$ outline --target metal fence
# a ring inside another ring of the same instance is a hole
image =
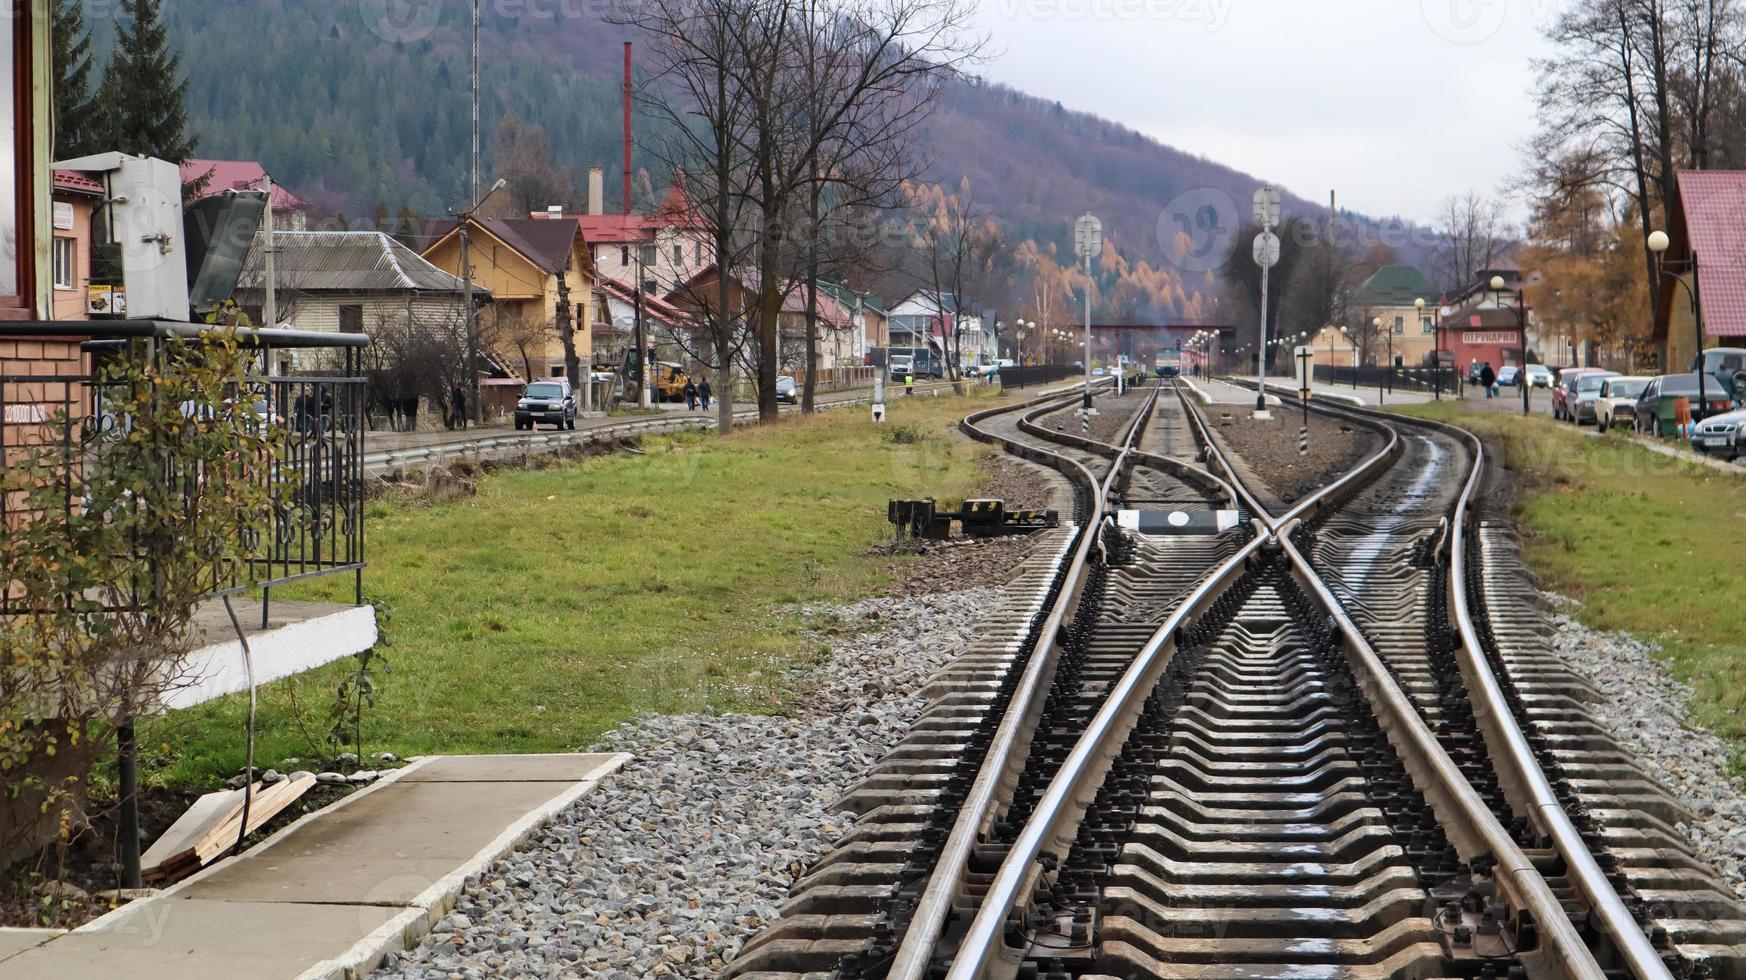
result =
[[[1084,368],[1077,368],[1070,365],[1046,364],[1047,365],[1011,366],[999,368],[998,375],[1000,382],[1004,388],[1019,389],[1039,385],[1052,384],[1074,378],[1084,378]]]
[[[1446,392],[1455,392],[1463,379],[1460,372],[1454,368],[1369,366],[1352,367],[1344,366],[1316,365],[1314,369],[1314,379],[1318,383],[1362,389],[1404,390],[1428,392],[1439,390]]]
[[[249,404],[273,451],[265,466],[250,468],[250,478],[279,483],[278,503],[265,526],[244,530],[245,568],[213,566],[210,593],[215,596],[260,587],[269,599],[271,587],[326,575],[353,573],[355,600],[361,603],[364,562],[363,475],[366,387],[360,363],[362,335],[309,334],[291,331],[249,332],[250,348],[264,366],[271,364],[274,350],[285,346],[333,348],[314,360],[325,362],[320,372],[252,378],[246,391],[229,391],[224,399]],[[74,348],[62,341],[61,349],[78,351],[70,358],[0,357],[0,460],[31,489],[0,495],[0,528],[18,527],[21,521],[67,520],[84,512],[88,499],[84,491],[127,428],[127,419],[110,406],[116,393],[105,394],[103,363],[113,357],[158,358],[158,370],[173,370],[153,340],[169,333],[198,337],[199,328],[183,325],[93,322],[71,330],[59,323],[0,328],[0,341],[9,335],[82,332],[94,338]],[[188,519],[197,519],[204,483],[197,469],[179,473],[166,463],[162,473],[177,488]],[[18,614],[17,596],[0,587],[0,614]],[[139,593],[124,588],[130,607],[138,609]],[[40,506],[45,495],[53,498],[52,507]],[[149,568],[150,555],[141,555],[142,568]],[[33,474],[23,470],[34,462],[40,468]]]

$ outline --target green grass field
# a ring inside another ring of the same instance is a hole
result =
[[[1624,631],[1661,644],[1677,676],[1694,685],[1696,720],[1734,738],[1746,730],[1746,540],[1746,472],[1737,477],[1655,454],[1616,434],[1596,439],[1548,418],[1464,412],[1448,402],[1403,410],[1458,423],[1485,437],[1522,481],[1515,509],[1524,531],[1527,559],[1549,588],[1582,601],[1579,619],[1596,629]]]
[[[952,431],[958,419],[987,401],[965,398],[895,399],[888,424],[876,429],[860,407],[743,430],[724,440],[692,434],[647,442],[644,455],[620,454],[538,471],[506,471],[481,478],[478,496],[447,505],[373,503],[369,510],[367,592],[393,610],[391,664],[378,707],[367,716],[365,750],[399,753],[572,751],[618,723],[641,711],[783,710],[784,668],[822,653],[800,637],[792,603],[867,595],[884,583],[893,559],[869,554],[869,547],[889,536],[884,504],[892,496],[964,497],[986,479],[977,461],[985,449]],[[242,766],[245,699],[232,698],[162,718],[142,744],[157,751],[155,779],[204,785]],[[329,756],[327,710],[349,660],[262,688],[257,761],[272,766],[284,758]]]

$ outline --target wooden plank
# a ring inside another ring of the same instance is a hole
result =
[[[299,778],[283,780],[255,797],[250,806],[246,833],[252,834],[316,785],[315,776],[307,774]],[[233,819],[228,820],[203,837],[194,847],[201,864],[208,863],[221,855],[235,843],[241,823],[240,809]]]
[[[207,833],[239,812],[242,804],[243,790],[235,789],[206,794],[197,799],[151,846],[141,858],[142,873],[151,876],[165,865],[175,863],[174,859],[185,854],[192,855],[194,844]]]

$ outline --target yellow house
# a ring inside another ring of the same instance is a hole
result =
[[[467,224],[469,258],[474,281],[490,291],[492,305],[480,315],[482,338],[503,365],[535,377],[563,377],[566,370],[564,335],[567,326],[582,375],[583,380],[592,361],[592,298],[595,286],[595,268],[581,230],[575,222],[529,219],[469,218]],[[459,226],[451,223],[422,254],[427,261],[456,275],[462,274]]]

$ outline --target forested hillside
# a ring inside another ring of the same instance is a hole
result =
[[[409,208],[425,215],[440,215],[464,198],[469,127],[466,4],[457,0],[424,7],[381,0],[173,0],[162,11],[190,78],[187,107],[202,157],[259,159],[283,182],[352,222]],[[1011,253],[1033,255],[1036,272],[1065,288],[1072,218],[1088,210],[1102,215],[1117,254],[1098,271],[1115,316],[1207,317],[1218,287],[1213,269],[1235,227],[1246,219],[1256,179],[1102,119],[1000,86],[968,83],[953,85],[918,140],[928,182],[955,189],[968,177],[978,205],[997,221]],[[548,135],[555,159],[580,179],[590,164],[607,166],[609,207],[619,198],[621,44],[631,32],[595,19],[531,14],[565,5],[486,4],[481,35],[485,170],[490,171],[498,123],[508,111]],[[100,52],[112,31],[91,6],[87,14]],[[1312,215],[1323,207],[1287,195],[1287,211]],[[666,175],[650,172],[638,185],[660,193]],[[415,14],[408,23],[383,17],[400,7]],[[1194,251],[1210,244],[1222,250],[1211,258]]]

